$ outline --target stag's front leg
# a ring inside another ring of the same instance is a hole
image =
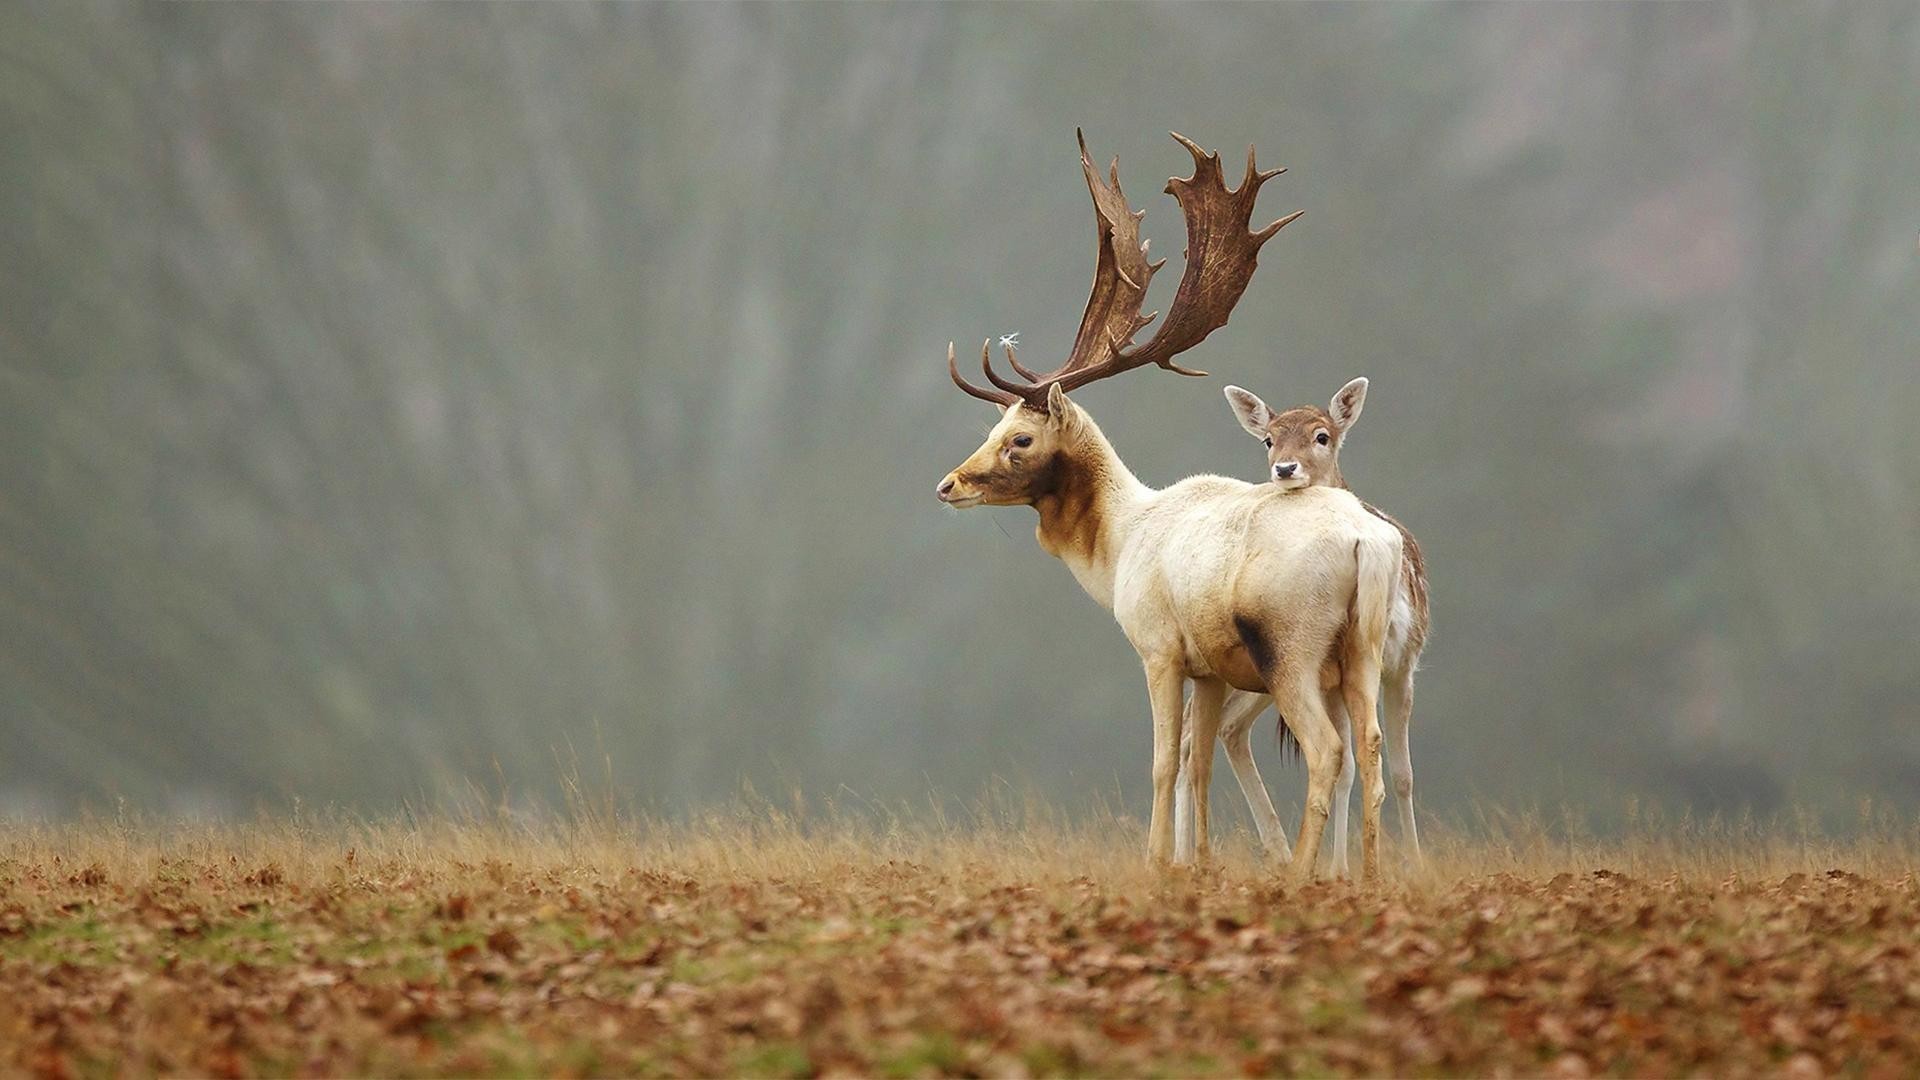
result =
[[[1157,866],[1168,865],[1174,848],[1173,813],[1182,732],[1184,675],[1179,664],[1150,658],[1144,663],[1153,718],[1153,751],[1152,768],[1153,798],[1149,832],[1149,860]]]

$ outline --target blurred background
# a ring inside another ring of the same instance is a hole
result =
[[[1164,308],[1178,279],[1183,227],[1163,180],[1191,166],[1167,130],[1291,171],[1263,191],[1260,220],[1308,211],[1271,244],[1231,324],[1186,358],[1211,380],[1141,371],[1077,394],[1148,483],[1208,470],[1259,480],[1265,459],[1220,396],[1235,381],[1277,403],[1321,402],[1360,373],[1373,389],[1342,463],[1357,491],[1409,523],[1428,551],[1436,628],[1417,693],[1414,753],[1427,809],[1567,805],[1604,823],[1644,804],[1702,813],[1853,812],[1861,798],[1913,807],[1920,760],[1920,6],[1871,2],[1791,5],[868,6],[221,6],[82,3],[0,5],[0,818],[61,815],[118,802],[156,814],[233,815],[305,801],[380,813],[473,792],[526,808],[563,802],[569,778],[664,815],[760,792],[921,807],[1002,789],[1144,814],[1151,733],[1139,664],[1115,624],[1032,539],[1029,509],[944,512],[931,490],[995,416],[947,382],[944,346],[1019,331],[1029,365],[1057,364],[1079,320],[1095,252],[1074,127],[1102,161],[1114,154],[1156,252],[1173,256],[1147,307]],[[1298,807],[1300,771],[1256,742],[1282,807]],[[1246,820],[1227,780],[1219,805]]]

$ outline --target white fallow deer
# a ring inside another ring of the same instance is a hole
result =
[[[1133,476],[1094,421],[1066,393],[1099,379],[1149,364],[1195,376],[1171,361],[1225,323],[1255,269],[1257,250],[1297,213],[1251,233],[1249,223],[1258,188],[1281,170],[1258,171],[1251,150],[1242,187],[1227,189],[1218,156],[1175,134],[1195,160],[1195,175],[1167,183],[1187,219],[1188,261],[1165,322],[1147,343],[1135,345],[1133,336],[1156,316],[1138,313],[1152,275],[1165,261],[1151,264],[1118,181],[1116,162],[1103,182],[1081,142],[1081,164],[1096,208],[1099,246],[1093,290],[1067,362],[1046,375],[1029,371],[1007,350],[1017,381],[995,373],[983,344],[982,365],[989,389],[962,379],[949,346],[949,373],[961,390],[1001,407],[1003,415],[980,447],[938,484],[937,496],[949,506],[1030,505],[1038,511],[1037,538],[1043,549],[1064,561],[1084,590],[1114,613],[1145,669],[1153,720],[1153,798],[1148,847],[1151,860],[1164,865],[1174,852],[1173,807],[1186,682],[1192,680],[1195,738],[1212,747],[1225,694],[1234,689],[1272,695],[1302,750],[1309,776],[1297,871],[1312,875],[1344,748],[1322,701],[1324,665],[1355,716],[1373,717],[1395,571],[1400,562],[1399,535],[1338,487],[1292,492],[1217,476],[1196,476],[1156,491]],[[1371,799],[1363,831],[1363,863],[1370,878],[1377,872],[1378,811],[1383,795],[1378,723],[1360,725],[1360,771]],[[1209,756],[1194,763],[1204,853]]]
[[[1430,628],[1428,585],[1422,552],[1413,535],[1398,521],[1367,503],[1364,508],[1399,532],[1402,558],[1391,607],[1383,658],[1382,697],[1387,764],[1392,779],[1403,842],[1413,860],[1420,857],[1414,810],[1410,736],[1414,677]],[[1252,393],[1233,385],[1225,388],[1226,397],[1243,427],[1266,444],[1271,483],[1287,491],[1318,487],[1347,488],[1338,459],[1346,436],[1361,414],[1369,383],[1358,377],[1342,388],[1324,410],[1309,404],[1277,412]],[[1267,696],[1235,690],[1224,701],[1219,731],[1264,847],[1277,859],[1289,858],[1286,837],[1249,750],[1253,722],[1271,702]],[[1349,743],[1335,787],[1330,848],[1334,872],[1347,873],[1347,817],[1355,766]],[[1192,857],[1195,793],[1187,782],[1194,745],[1190,731],[1182,746],[1181,778],[1176,795],[1176,860]],[[1326,707],[1338,730],[1347,732],[1347,711],[1338,695],[1327,695]]]

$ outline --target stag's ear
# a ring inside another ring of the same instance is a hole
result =
[[[1353,425],[1362,411],[1369,384],[1365,376],[1354,379],[1344,386],[1333,398],[1329,407],[1329,414],[1343,433]]]
[[[1224,387],[1224,393],[1236,417],[1245,430],[1255,437],[1265,439],[1268,435],[1268,426],[1273,419],[1273,412],[1260,398],[1249,391],[1234,385]]]
[[[1047,410],[1052,423],[1058,426],[1064,426],[1071,418],[1070,408],[1064,391],[1059,383],[1055,382],[1049,386],[1047,398]]]

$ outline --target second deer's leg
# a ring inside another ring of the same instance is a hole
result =
[[[1193,699],[1189,697],[1185,709],[1179,753],[1179,766],[1176,779],[1174,809],[1174,862],[1179,865],[1191,862],[1194,858],[1193,809],[1194,802],[1192,769],[1194,729],[1193,714]]]
[[[1385,673],[1382,680],[1382,700],[1388,756],[1403,843],[1409,851],[1411,861],[1417,864],[1421,858],[1414,808],[1414,780],[1410,748],[1410,730],[1414,674],[1413,666],[1410,661],[1404,670]]]
[[[1334,784],[1329,845],[1329,870],[1337,877],[1350,877],[1348,831],[1352,790],[1355,774],[1354,744],[1347,710],[1342,691],[1337,688],[1323,692],[1323,698],[1329,718],[1341,738],[1342,752],[1339,772]]]
[[[1156,865],[1167,865],[1173,852],[1174,843],[1172,814],[1178,770],[1178,760],[1184,714],[1182,695],[1185,678],[1177,664],[1148,658],[1145,665],[1153,722],[1153,753],[1151,773],[1153,796],[1149,830],[1149,858]]]
[[[1182,762],[1189,769],[1192,809],[1191,818],[1196,859],[1210,858],[1210,781],[1214,758],[1214,749],[1221,721],[1221,704],[1228,687],[1218,678],[1201,678],[1194,681],[1188,709],[1189,729],[1183,733],[1183,744],[1191,747],[1190,760]]]
[[[1221,735],[1228,759],[1247,803],[1265,854],[1269,859],[1283,863],[1291,860],[1292,853],[1281,822],[1253,758],[1251,744],[1254,723],[1272,701],[1267,696],[1243,691],[1230,693],[1223,708]]]

